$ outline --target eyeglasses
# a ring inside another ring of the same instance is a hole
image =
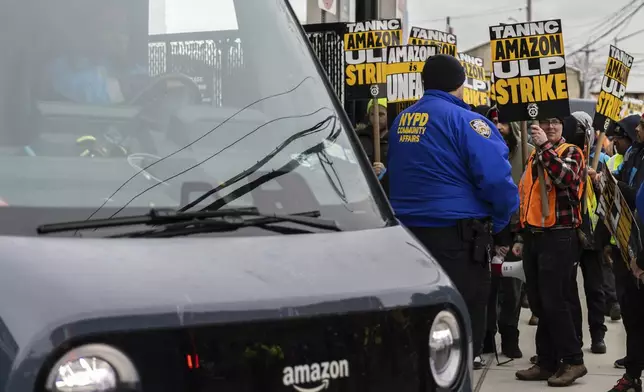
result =
[[[539,120],[539,125],[542,126],[546,126],[551,125],[553,126],[562,124],[561,120],[557,119],[547,119],[543,120]]]

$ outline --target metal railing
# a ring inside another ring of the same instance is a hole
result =
[[[227,92],[234,91],[238,78],[242,77],[244,66],[243,46],[236,30],[224,31],[200,32],[157,35],[150,36],[148,47],[149,70],[152,76],[168,73],[182,73],[192,78],[202,91],[203,102],[219,107],[225,104],[234,105],[227,97],[237,96]],[[344,94],[344,83],[345,73],[343,36],[345,31],[345,23],[323,23],[303,26],[309,40],[337,96],[351,117],[355,117],[355,108],[353,103],[345,103]]]
[[[203,101],[216,106],[223,106],[227,96],[236,96],[226,92],[235,90],[236,81],[244,67],[242,43],[236,35],[236,31],[218,31],[216,32],[205,32],[159,35],[150,36],[148,48],[149,67],[151,76],[167,73],[182,73],[187,75],[195,81],[202,91]]]

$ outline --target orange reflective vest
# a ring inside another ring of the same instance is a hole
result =
[[[549,214],[547,218],[543,218],[540,188],[540,183],[538,177],[533,177],[533,162],[535,157],[536,151],[531,154],[523,176],[519,184],[520,206],[520,223],[522,228],[528,226],[545,228],[554,226],[556,222],[556,214],[555,210],[556,200],[556,190],[547,175],[545,175],[547,196],[548,200]],[[559,157],[565,150],[575,145],[564,143],[554,150]],[[581,202],[583,196],[585,181],[582,180],[578,193],[578,200]],[[582,158],[582,170],[585,166],[585,162],[583,154],[579,151]],[[578,210],[578,222],[581,222],[581,207]],[[580,174],[583,179],[583,170]]]

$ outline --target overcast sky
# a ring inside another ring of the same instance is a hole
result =
[[[567,54],[571,53],[593,39],[607,32],[610,33],[591,48],[599,50],[592,54],[591,58],[599,68],[604,68],[609,50],[608,46],[616,36],[623,37],[644,28],[644,7],[625,24],[606,23],[612,14],[628,4],[633,3],[628,9],[629,14],[640,5],[644,5],[644,0],[533,0],[533,20],[540,20],[558,18],[562,20]],[[458,49],[464,51],[490,40],[488,26],[502,23],[513,23],[527,21],[526,0],[408,0],[410,24],[415,26],[445,30],[447,17],[451,16],[451,24],[458,39]],[[232,0],[166,0],[167,12],[166,26],[167,32],[198,31],[233,29],[237,28],[234,16],[234,8]],[[644,92],[644,32],[620,42],[618,46],[635,57],[635,64],[628,82],[628,91]],[[303,21],[306,17],[306,0],[290,0],[295,11]],[[190,10],[208,9],[213,1],[217,1],[217,6],[227,8],[216,13],[202,12],[183,15]]]
[[[458,48],[464,51],[489,40],[488,26],[501,23],[513,23],[527,21],[526,0],[488,0],[484,1],[470,0],[408,0],[410,25],[446,30],[446,17],[451,16],[451,23],[458,40]],[[557,18],[562,20],[567,54],[571,53],[588,42],[589,38],[593,39],[610,30],[609,34],[591,48],[600,50],[590,55],[599,66],[604,67],[608,55],[609,45],[616,36],[623,37],[640,30],[644,29],[644,7],[632,17],[631,21],[620,25],[604,23],[612,14],[633,1],[629,0],[533,0],[533,20],[540,20]],[[628,82],[628,90],[644,92],[644,32],[621,42],[617,46],[635,57],[635,64]],[[644,4],[644,0],[637,0],[628,9],[630,14],[638,5]]]

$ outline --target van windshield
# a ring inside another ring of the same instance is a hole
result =
[[[335,219],[343,230],[383,227],[386,220],[381,197],[373,193],[375,181],[367,181],[368,162],[356,158],[356,148],[348,126],[305,45],[306,39],[285,0],[0,0],[0,195],[0,222],[21,222],[16,225],[0,224],[1,234],[25,234],[41,223],[129,215],[153,208],[202,208],[223,199],[227,208],[256,207],[262,212],[286,214],[320,210],[322,218]]]

